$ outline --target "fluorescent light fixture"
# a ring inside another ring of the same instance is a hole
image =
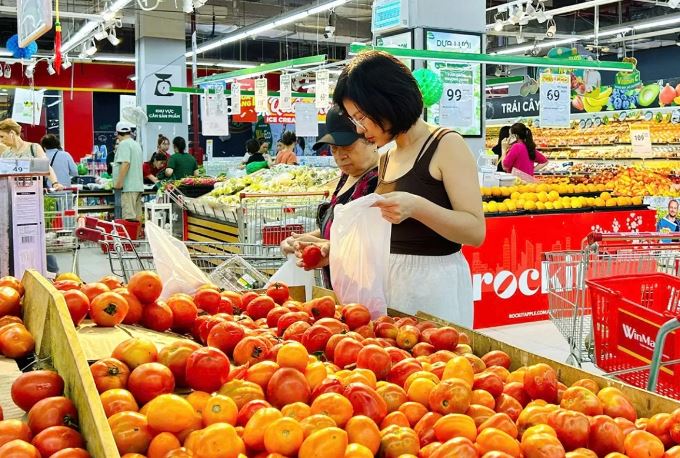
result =
[[[546,41],[539,43],[535,45],[530,45],[518,47],[509,48],[498,51],[493,54],[498,55],[506,55],[519,53],[523,53],[527,51],[530,51],[535,48],[541,49],[553,47],[576,42],[582,39],[587,39],[588,37],[583,38],[579,37],[572,37],[558,40]]]
[[[120,44],[120,40],[121,39],[117,38],[116,31],[115,27],[112,27],[108,35],[108,39],[110,43],[114,46],[118,46]]]
[[[633,29],[637,31],[638,30],[642,30],[680,23],[680,16],[674,15],[675,16],[665,19],[660,19],[655,21],[633,25]]]
[[[91,60],[96,61],[117,62],[126,63],[135,63],[135,56],[115,55],[98,55]]]
[[[301,20],[305,18],[310,14],[305,11],[280,20],[273,21],[276,26],[280,26],[295,22]]]

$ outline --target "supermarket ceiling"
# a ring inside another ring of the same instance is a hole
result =
[[[487,48],[489,52],[542,55],[555,46],[582,46],[594,53],[623,55],[635,50],[675,45],[680,39],[680,0],[487,0]],[[243,28],[270,21],[299,9],[306,9],[331,0],[61,0],[64,43],[79,32],[88,21],[102,21],[102,13],[117,3],[126,6],[115,15],[120,19],[115,34],[120,43],[114,46],[106,39],[96,42],[99,56],[121,55],[131,57],[134,53],[134,27],[138,14],[153,15],[154,11],[142,11],[141,7],[148,8],[158,5],[156,11],[167,10],[193,3],[195,7],[198,45],[219,41]],[[245,39],[221,45],[202,54],[201,58],[211,60],[246,61],[255,63],[279,60],[326,52],[332,59],[344,59],[349,42],[368,42],[371,38],[370,22],[372,0],[347,0],[335,8],[297,18],[291,22],[262,31]],[[16,0],[0,0],[0,43],[4,43],[16,30]],[[38,40],[40,54],[48,55],[53,45],[53,31]],[[188,14],[184,25],[187,43],[191,43],[191,23]],[[428,0],[415,0],[414,4],[427,5]],[[80,46],[70,52],[75,56],[81,50]],[[449,0],[452,3],[481,0]]]

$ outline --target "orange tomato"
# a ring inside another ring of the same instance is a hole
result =
[[[470,405],[471,395],[471,387],[465,380],[457,378],[446,378],[431,390],[429,398],[429,405],[430,409],[443,415],[454,413],[465,413],[468,409]]]
[[[389,413],[383,420],[380,425],[381,431],[392,425],[404,427],[410,427],[410,423],[408,419],[405,414],[397,410],[397,411]]]
[[[447,458],[451,457],[462,458],[478,458],[478,453],[473,443],[468,439],[461,437],[457,437],[446,442],[432,452],[429,458]]]
[[[562,457],[565,457],[565,451],[562,445],[556,437],[550,434],[538,433],[536,434],[532,434],[527,437],[523,437],[520,447],[523,455],[526,458]]]
[[[171,451],[166,454],[164,458],[194,458],[194,454],[186,448],[185,447],[181,447]]]
[[[494,410],[484,406],[472,404],[465,413],[466,415],[471,417],[474,421],[477,426],[480,426],[482,423],[495,414]]]
[[[255,412],[246,425],[243,434],[243,441],[248,447],[254,450],[264,450],[264,434],[267,427],[277,419],[282,418],[282,414],[278,409],[269,407],[271,408],[262,408]]]
[[[574,450],[567,453],[565,457],[566,458],[598,458],[597,454],[591,450],[583,448],[579,448]]]
[[[474,391],[473,389],[471,399],[471,404],[475,404],[480,405],[487,407],[491,409],[495,409],[496,401],[495,399],[488,391],[479,389]],[[499,366],[493,366],[496,367],[501,367]]]
[[[192,405],[185,399],[179,396],[172,394],[163,394],[150,401],[146,407],[146,413],[149,426],[155,431],[164,432],[178,433],[189,427],[193,424],[196,413]]]
[[[353,416],[354,410],[351,402],[343,396],[337,393],[324,393],[316,398],[311,405],[311,414],[322,414],[331,417],[339,427],[344,427],[348,420]]]
[[[421,403],[425,406],[429,406],[429,396],[433,389],[437,386],[436,382],[429,378],[424,378],[423,377],[414,379],[407,389],[407,395],[410,401]]]
[[[220,388],[219,393],[220,394],[230,397],[237,405],[240,410],[247,402],[254,400],[264,400],[265,398],[262,387],[252,382],[237,379],[226,383]]]
[[[355,443],[351,443],[346,447],[344,458],[373,458],[374,454],[366,447],[360,444]]]
[[[222,423],[219,423],[208,426],[203,430],[191,434],[197,434],[195,441],[192,442],[190,449],[193,453],[194,458],[238,458],[240,454],[245,453],[245,447],[243,442],[232,425]]]
[[[398,410],[401,405],[408,401],[408,396],[404,389],[395,384],[385,382],[381,385],[377,385],[376,391],[385,401],[387,405],[387,409],[388,413]]]
[[[282,345],[277,354],[276,363],[281,367],[293,368],[298,370],[304,372],[308,362],[308,357],[309,355],[307,350],[301,343],[294,341],[290,342],[287,342]]]
[[[267,360],[256,363],[248,368],[245,376],[245,380],[258,384],[265,390],[274,373],[281,367],[275,362]]]
[[[100,398],[107,418],[119,412],[130,411],[137,412],[139,408],[134,396],[129,391],[122,389],[110,389],[101,394]]]
[[[626,455],[630,458],[660,458],[664,456],[664,447],[662,441],[652,434],[646,431],[637,430],[631,432],[625,437],[624,446]]]
[[[478,427],[478,434],[482,432],[485,428],[492,428],[497,429],[503,431],[509,435],[514,438],[518,438],[518,431],[517,427],[515,423],[507,414],[501,413],[497,413],[490,417],[480,425]]]
[[[202,414],[202,418],[204,425],[208,426],[215,423],[227,423],[233,426],[236,425],[238,414],[238,408],[235,402],[230,398],[224,395],[216,394],[208,399]]]
[[[318,414],[314,415],[311,415],[300,422],[301,426],[303,427],[304,433],[305,438],[309,436],[313,433],[320,430],[331,427],[335,427],[337,426],[335,422],[331,417],[325,415]]]
[[[409,401],[401,405],[398,410],[404,414],[408,420],[411,427],[414,427],[418,422],[428,411],[427,407],[420,403],[416,402]]]
[[[376,376],[374,372],[368,369],[361,368],[357,368],[352,370],[350,374],[346,378],[343,382],[343,384],[347,385],[351,383],[363,383],[375,390],[377,384],[377,380]]]
[[[455,356],[447,362],[442,376],[442,380],[454,378],[462,379],[464,381],[472,388],[474,381],[474,370],[469,360],[462,356]]]
[[[298,458],[343,458],[348,445],[348,435],[346,431],[336,427],[329,427],[313,433],[303,441],[298,454]]]
[[[168,452],[180,448],[181,444],[177,437],[171,433],[167,432],[163,432],[154,437],[149,446],[147,453],[147,458],[165,458]]]
[[[498,451],[506,453],[516,458],[520,456],[520,447],[517,440],[501,430],[493,428],[485,428],[477,437],[476,442],[483,454],[492,451]]]
[[[435,435],[440,442],[445,442],[455,437],[464,437],[474,442],[477,436],[477,426],[472,418],[463,414],[450,414],[444,416],[437,421],[434,426]]]
[[[211,396],[209,393],[201,391],[194,391],[185,398],[192,405],[194,409],[197,414],[202,416],[204,408]]]
[[[398,458],[404,455],[412,455],[417,454],[420,448],[419,438],[413,430],[407,427],[403,427],[392,425],[382,431],[381,448],[381,455],[385,458]]]
[[[287,417],[282,417],[272,422],[267,428],[264,434],[264,445],[266,450],[270,453],[278,453],[282,455],[294,455],[299,449],[304,439],[304,431],[301,425],[294,419]]]
[[[346,432],[347,430],[349,442],[363,445],[371,451],[371,453],[376,454],[379,449],[381,441],[381,434],[379,429],[375,422],[370,418],[366,416],[355,416],[350,419],[345,426]]]
[[[122,412],[112,415],[108,420],[110,426],[118,449],[121,455],[127,453],[142,453],[146,451],[153,437],[153,433],[148,424],[145,416],[139,413],[133,412]]]
[[[326,366],[323,362],[318,361],[308,364],[304,372],[305,376],[310,387],[313,390],[327,377],[328,373]]]
[[[296,403],[289,404],[285,406],[281,409],[281,412],[284,417],[289,417],[299,422],[313,414],[312,413],[311,407],[304,403],[300,402],[294,402]]]
[[[404,389],[408,392],[411,385],[415,380],[423,378],[428,379],[434,382],[435,384],[440,382],[440,378],[431,372],[423,370],[424,371],[418,371],[413,373],[409,375],[404,384]]]

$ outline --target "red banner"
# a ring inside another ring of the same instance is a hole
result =
[[[248,95],[242,95],[241,100],[241,111],[239,115],[232,116],[232,121],[244,123],[248,122],[253,123],[257,122],[258,117],[255,108],[255,97]],[[254,91],[254,79],[243,79],[239,80],[241,91]]]
[[[654,231],[656,222],[655,210],[635,210],[631,211],[601,211],[595,212],[498,217],[487,218],[486,240],[480,248],[464,247],[463,252],[470,265],[473,282],[473,292],[475,303],[474,328],[482,328],[500,326],[548,319],[547,281],[542,264],[542,254],[549,251],[580,250],[583,238],[592,231],[609,232]]]

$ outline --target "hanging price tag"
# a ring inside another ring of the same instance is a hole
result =
[[[320,70],[316,72],[316,88],[315,92],[316,96],[316,107],[320,109],[324,109],[328,107],[330,103],[330,74],[328,70]]]
[[[282,111],[287,112],[292,111],[292,79],[290,74],[282,74],[280,77],[280,91],[279,106]]]
[[[651,156],[653,152],[650,132],[649,128],[636,128],[631,126],[630,132],[633,155],[637,157],[642,157]]]
[[[220,103],[219,96],[215,94],[209,94],[207,93],[201,96],[201,134],[205,136],[229,136],[229,120],[228,116],[227,105]]]
[[[318,128],[317,109],[315,104],[299,102],[295,104],[295,117],[296,135],[303,137],[314,137],[318,136]]]
[[[231,84],[231,115],[241,115],[241,86],[239,82],[233,81]]]
[[[473,76],[471,71],[467,70],[442,70],[440,74],[443,84],[443,93],[440,103],[439,123],[441,126],[448,127],[455,129],[466,130],[474,126],[475,122],[473,97],[474,95]]]
[[[268,103],[267,84],[267,80],[264,78],[260,78],[255,81],[255,86],[254,90],[255,94],[255,111],[258,113],[264,113],[268,112]]]
[[[540,126],[543,128],[551,127],[556,128],[566,128],[570,127],[571,94],[570,87],[570,75],[566,74],[558,74],[542,73],[540,79],[540,104],[539,108]]]

